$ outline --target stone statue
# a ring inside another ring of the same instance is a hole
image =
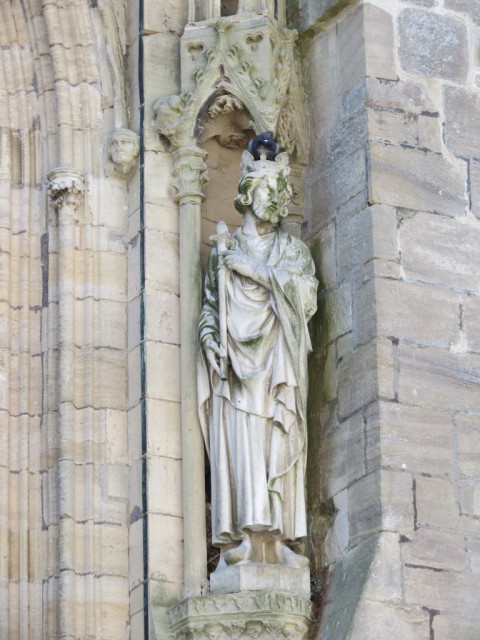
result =
[[[199,323],[199,351],[198,396],[200,419],[211,462],[213,544],[221,548],[221,556],[217,571],[232,565],[261,562],[298,568],[308,567],[308,559],[290,549],[287,543],[307,536],[304,479],[306,447],[307,354],[311,347],[307,323],[316,310],[317,282],[312,258],[306,246],[296,238],[280,230],[279,223],[286,214],[292,191],[287,179],[290,172],[287,153],[281,153],[269,160],[264,152],[257,161],[248,150],[242,156],[242,175],[234,205],[243,216],[243,226],[230,236],[224,223],[219,223],[206,274],[204,303]]]
[[[107,175],[117,177],[126,180],[130,179],[133,175],[135,171],[140,148],[138,135],[129,129],[119,128],[113,131],[108,141],[108,157],[111,166],[107,166]]]

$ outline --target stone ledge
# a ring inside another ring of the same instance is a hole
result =
[[[279,640],[286,637],[292,640],[305,640],[309,629],[311,608],[310,601],[287,593],[271,591],[258,591],[187,598],[169,609],[171,640],[236,640],[253,637],[263,640]]]

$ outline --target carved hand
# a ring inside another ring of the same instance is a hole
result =
[[[224,256],[224,263],[230,271],[234,270],[241,275],[252,278],[254,276],[255,268],[258,266],[241,251],[237,250],[228,250]]]
[[[229,270],[233,270],[242,275],[251,278],[268,289],[272,288],[271,287],[268,269],[265,265],[257,263],[246,256],[243,252],[236,250],[226,251],[224,258],[224,263]]]
[[[223,348],[217,344],[213,338],[208,338],[203,345],[204,352],[207,359],[212,369],[219,375],[220,375],[219,359],[226,356]]]

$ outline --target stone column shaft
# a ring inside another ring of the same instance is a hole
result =
[[[197,325],[201,309],[201,271],[200,262],[202,189],[206,168],[203,160],[205,153],[194,145],[182,147],[173,153],[176,183],[179,192],[177,197],[180,221],[180,305],[181,341],[182,463],[184,538],[184,592],[186,596],[201,595],[205,588],[207,576],[206,569],[206,541],[204,466],[204,445],[198,418],[196,386]]]

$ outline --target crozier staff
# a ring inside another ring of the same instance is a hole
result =
[[[242,158],[242,174],[234,207],[243,215],[243,226],[233,234],[234,247],[224,252],[223,262],[230,275],[225,280],[224,299],[227,335],[225,347],[220,344],[218,253],[216,247],[212,250],[206,275],[204,303],[199,323],[200,344],[198,386],[199,415],[211,462],[213,543],[222,549],[218,571],[228,565],[245,562],[269,562],[298,567],[307,566],[308,560],[290,549],[286,543],[306,536],[304,473],[306,447],[307,355],[310,345],[307,323],[316,310],[317,281],[314,275],[314,264],[307,247],[296,238],[280,230],[279,221],[285,216],[292,193],[288,180],[289,170],[287,154],[281,153],[268,160],[260,144],[259,160],[246,150]],[[225,358],[228,362],[226,374],[220,376],[220,361]]]

